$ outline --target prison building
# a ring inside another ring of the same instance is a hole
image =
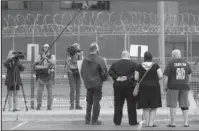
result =
[[[2,58],[5,59],[9,50],[14,49],[17,51],[27,52],[28,44],[34,44],[38,45],[38,49],[40,52],[42,44],[52,44],[58,35],[73,17],[80,7],[86,3],[90,7],[86,10],[82,10],[75,19],[68,27],[62,35],[56,42],[51,51],[56,54],[58,60],[65,58],[66,52],[66,48],[73,43],[78,42],[85,53],[88,52],[88,46],[94,41],[98,42],[102,56],[111,59],[119,58],[122,50],[129,50],[131,45],[147,45],[149,51],[153,52],[153,56],[158,57],[159,27],[159,7],[157,2],[147,1],[142,2],[126,0],[111,0],[107,1],[91,0],[84,1],[84,0],[36,0],[8,0],[6,1],[1,1],[2,11]],[[199,3],[193,2],[184,2],[165,2],[165,55],[169,57],[172,50],[176,48],[180,49],[183,53],[183,57],[199,57],[199,41],[198,37],[199,33],[199,23],[197,23],[198,18]]]

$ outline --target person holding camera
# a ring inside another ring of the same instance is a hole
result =
[[[17,108],[17,95],[21,85],[22,85],[21,77],[20,76],[20,72],[23,71],[24,71],[24,67],[20,62],[16,55],[13,54],[13,50],[9,51],[7,59],[5,63],[4,62],[4,66],[7,70],[6,78],[5,83],[6,87],[7,85],[8,97],[8,101],[9,111],[12,111],[12,101],[11,99],[13,94],[13,96],[14,106],[13,111],[20,111]]]
[[[82,60],[83,58],[83,51],[81,51],[80,46],[78,43],[74,43],[73,45],[68,47],[68,55],[69,55],[67,59],[67,71],[70,87],[70,105],[71,105],[69,109],[71,110],[75,109],[73,108],[80,109],[81,111],[82,107],[80,105],[80,93],[81,81],[79,72],[78,68],[77,63],[78,60]],[[74,98],[74,94],[76,91],[76,107],[74,107],[74,103],[75,99]]]
[[[39,56],[35,63],[36,67],[38,66],[42,66],[42,68],[40,68],[36,69],[36,74],[38,82],[37,99],[37,106],[36,110],[40,110],[42,101],[42,96],[44,88],[45,85],[47,89],[48,98],[47,101],[47,110],[52,110],[53,97],[52,96],[52,87],[54,83],[54,70],[56,62],[56,60],[55,55],[51,54],[49,50],[49,45],[47,44],[46,43],[43,47],[43,51]]]

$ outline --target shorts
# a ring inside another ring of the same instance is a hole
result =
[[[179,105],[180,108],[185,107],[189,107],[190,105],[188,97],[189,95],[189,90],[177,90],[167,89],[167,107],[175,108],[177,107],[177,103],[178,101]]]

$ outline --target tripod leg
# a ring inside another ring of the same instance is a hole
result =
[[[14,84],[14,88],[13,99],[13,104],[14,106],[13,111],[14,113],[17,109],[16,108],[16,84]]]
[[[8,88],[7,94],[5,99],[4,108],[3,106],[3,111],[5,111],[5,108],[7,103],[8,97],[10,90]]]
[[[21,86],[24,99],[25,107],[26,107],[26,111],[28,111],[27,103],[24,91],[23,84]]]

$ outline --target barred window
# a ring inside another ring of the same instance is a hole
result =
[[[40,1],[24,1],[24,9],[37,10],[41,10],[43,7],[42,2]]]
[[[7,9],[8,9],[8,1],[1,1],[1,6],[2,10]]]
[[[74,1],[64,0],[60,0],[60,9],[76,9],[83,8],[81,7],[85,4],[88,4],[89,5],[89,9],[87,10],[109,10],[110,8],[110,1],[96,1],[98,0],[92,1]]]
[[[7,10],[39,10],[43,8],[43,4],[42,1],[20,1],[16,0],[18,1],[1,1],[1,5],[2,9]]]

